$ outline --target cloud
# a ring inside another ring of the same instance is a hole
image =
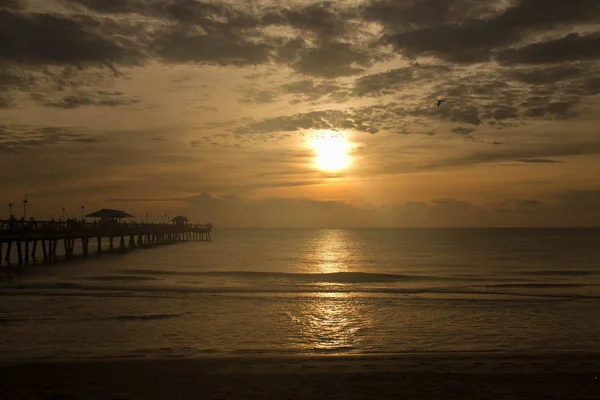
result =
[[[252,134],[282,132],[291,132],[301,130],[323,129],[344,130],[353,130],[372,133],[376,133],[379,129],[377,126],[376,118],[366,115],[370,112],[360,109],[351,112],[336,110],[331,110],[317,111],[265,119],[236,128],[233,132],[237,134]]]
[[[437,57],[446,61],[460,63],[474,63],[490,61],[495,50],[518,43],[531,32],[542,31],[566,25],[598,22],[600,18],[597,2],[593,0],[577,0],[569,3],[569,8],[560,0],[523,0],[510,3],[508,7],[502,7],[503,2],[482,2],[471,0],[415,0],[403,2],[387,0],[373,2],[366,10],[366,18],[382,23],[386,28],[386,33],[383,37],[383,42],[391,45],[406,56],[413,57],[425,55]]]
[[[109,107],[126,106],[139,103],[139,99],[129,98],[119,98],[120,94],[104,92],[99,91],[95,93],[81,93],[75,96],[65,96],[60,99],[48,101],[43,104],[47,107],[70,109],[78,108],[84,106],[94,106]]]
[[[576,214],[579,214],[591,211],[595,213],[597,217],[600,216],[600,190],[594,189],[590,189],[586,190],[567,190],[555,193],[554,196],[560,203],[560,207]]]
[[[289,26],[295,29],[312,32],[318,36],[321,40],[335,38],[343,35],[346,28],[347,22],[353,15],[346,9],[340,7],[336,9],[334,2],[322,2],[324,3],[310,4],[303,7],[276,9],[269,9],[262,18],[261,23],[266,26],[272,25]]]
[[[119,36],[110,36],[103,33],[98,28],[101,22],[90,16],[84,15],[68,15],[29,12],[25,13],[4,9],[0,9],[0,54],[0,61],[15,62],[33,64],[53,63],[58,64],[105,64],[109,62],[115,62],[129,64],[136,62],[140,59],[141,53],[130,41]]]
[[[523,47],[502,51],[498,56],[498,61],[504,65],[531,64],[545,64],[587,60],[595,60],[600,59],[600,33],[596,33],[587,35],[581,35],[578,33],[571,33],[559,39],[531,44]]]
[[[34,76],[26,71],[20,70],[16,68],[5,68],[0,70],[0,108],[10,108],[13,104],[13,98],[14,94],[21,91],[30,90],[35,84],[36,80]]]
[[[475,129],[471,128],[462,127],[459,127],[452,129],[452,132],[456,134],[463,135],[469,135],[475,131]]]
[[[356,96],[371,96],[376,97],[384,95],[394,94],[398,90],[399,86],[405,85],[414,81],[415,79],[414,74],[411,68],[401,68],[392,70],[382,73],[371,75],[367,75],[360,78],[355,81],[355,86],[353,92]]]
[[[504,214],[527,214],[539,211],[543,205],[542,201],[537,200],[527,199],[523,200],[513,199],[508,199],[510,200],[505,200],[498,204],[494,211]]]
[[[579,103],[579,98],[574,98],[567,101],[559,101],[547,102],[541,101],[539,106],[535,106],[531,107],[526,111],[525,115],[529,117],[538,117],[562,119],[568,119],[577,116],[578,114],[574,109]]]
[[[276,101],[278,95],[277,91],[273,90],[260,90],[248,89],[244,91],[242,99],[241,98],[240,103],[255,104],[261,104],[272,103]]]
[[[253,200],[239,196],[204,193],[186,199],[188,206],[181,210],[182,214],[191,216],[195,221],[211,221],[217,228],[236,227],[252,227],[271,228],[278,227],[315,228],[392,227],[464,227],[487,226],[491,227],[506,226],[573,226],[573,223],[562,217],[570,212],[576,216],[575,224],[580,224],[585,214],[575,210],[582,209],[594,212],[592,220],[582,224],[588,226],[600,222],[600,209],[597,205],[600,198],[600,191],[573,191],[554,194],[557,201],[547,203],[538,199],[507,199],[488,204],[479,204],[455,198],[435,198],[428,201],[413,201],[387,206],[383,205],[353,204],[341,201],[327,201],[302,198],[277,198],[258,200]]]
[[[331,101],[342,101],[346,100],[347,93],[342,85],[327,81],[320,83],[315,83],[315,80],[309,79],[305,79],[281,85],[280,89],[284,93],[293,95],[297,101],[316,101],[325,98]]]
[[[518,81],[533,85],[537,85],[552,84],[561,81],[577,78],[588,72],[587,68],[577,65],[559,65],[561,66],[556,66],[528,68],[513,70],[509,72],[510,77]]]
[[[336,43],[326,43],[321,46],[307,50],[293,66],[296,71],[306,75],[327,78],[332,78],[355,75],[365,72],[365,68],[370,66],[374,60],[363,50],[357,48],[350,43],[340,42]]]
[[[562,161],[558,160],[542,158],[527,158],[525,159],[519,159],[514,161],[516,161],[524,163],[542,164],[555,163],[559,163]]]
[[[596,142],[580,142],[578,143],[568,143],[527,146],[509,149],[480,151],[459,157],[444,160],[426,167],[428,169],[456,166],[471,165],[502,162],[517,162],[530,164],[541,163],[551,164],[561,162],[558,160],[550,160],[554,157],[562,157],[592,155],[600,154],[600,143]]]
[[[185,26],[175,26],[162,31],[156,35],[156,39],[152,44],[152,49],[163,61],[175,63],[195,62],[222,65],[235,65],[240,66],[261,64],[267,62],[271,57],[272,47],[263,43],[257,43],[243,39],[242,37],[226,35],[218,32],[209,34],[198,32]]]
[[[0,125],[0,153],[4,153],[17,154],[29,148],[63,143],[86,143],[91,144],[105,141],[104,137],[82,133],[81,129],[68,127],[34,127],[7,125]]]
[[[16,10],[20,10],[24,8],[24,4],[22,0],[0,0],[0,9],[4,8],[9,9]]]
[[[456,23],[471,19],[479,19],[487,16],[494,11],[495,5],[491,2],[483,2],[475,0],[408,0],[404,1],[388,0],[370,1],[364,11],[364,16],[367,21],[373,21],[381,23],[388,31],[418,29],[450,23]]]

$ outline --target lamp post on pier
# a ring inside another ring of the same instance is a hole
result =
[[[65,213],[66,209],[64,208],[62,208],[62,219],[65,220]]]
[[[13,204],[11,203],[8,204],[9,208],[9,218],[13,215],[12,212],[12,208]]]
[[[85,206],[82,205],[81,208],[81,217],[82,221],[85,221],[84,212]]]
[[[27,219],[26,218],[27,204],[28,203],[27,196],[29,195],[25,194],[25,198],[23,200],[23,220]]]
[[[149,214],[147,211],[146,216],[146,223],[149,223]]]

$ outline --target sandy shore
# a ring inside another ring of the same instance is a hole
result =
[[[600,353],[544,354],[440,354],[356,356],[238,357],[233,358],[105,360],[17,364],[0,366],[0,398],[4,400],[87,399],[119,400],[134,399],[165,400],[196,399],[440,399],[600,399]]]

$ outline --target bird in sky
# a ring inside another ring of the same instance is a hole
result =
[[[443,99],[439,99],[438,101],[437,99],[437,107],[439,107],[447,100]]]

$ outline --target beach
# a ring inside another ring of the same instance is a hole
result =
[[[598,399],[600,395],[600,353],[458,354],[410,354],[396,355],[328,356],[232,357],[185,359],[151,359],[91,360],[62,362],[54,361],[5,365],[0,367],[0,392],[5,400],[111,399],[115,400],[142,399],[152,400],[199,399],[442,399]]]

